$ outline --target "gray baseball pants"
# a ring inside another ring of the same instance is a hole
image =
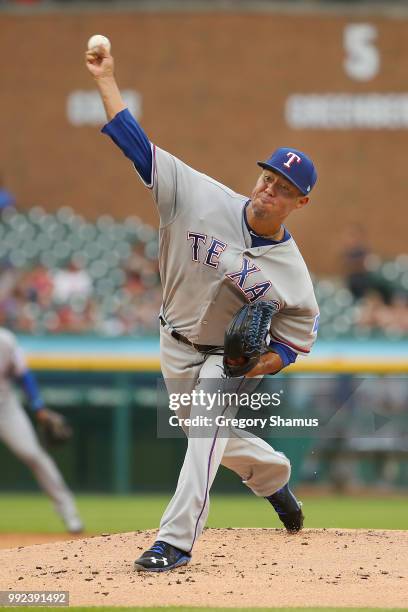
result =
[[[161,520],[158,538],[187,552],[191,551],[197,538],[201,535],[209,512],[209,492],[220,464],[236,472],[244,483],[258,496],[264,497],[271,495],[287,483],[290,477],[290,464],[285,455],[275,450],[263,440],[236,427],[214,427],[184,429],[189,439],[175,494],[166,509]],[[222,356],[216,355],[205,356],[193,348],[174,339],[167,328],[161,328],[161,366],[168,393],[179,392],[190,393],[194,390],[213,393],[218,389],[224,392],[248,393],[254,390],[260,379],[223,378]],[[205,403],[180,407],[176,413],[178,417],[210,416],[214,419],[218,413],[234,417],[240,407],[232,404],[226,408],[216,404],[209,412]]]
[[[20,404],[15,394],[11,392],[0,403],[0,438],[12,452],[30,468],[41,487],[52,500],[56,511],[66,523],[78,515],[73,496],[64,481],[61,474],[53,460],[41,446],[31,422],[25,411]]]

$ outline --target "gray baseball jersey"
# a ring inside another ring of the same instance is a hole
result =
[[[63,521],[67,530],[71,532],[81,531],[83,526],[77,510],[73,496],[66,484],[54,461],[40,444],[34,429],[13,388],[13,381],[27,371],[27,366],[24,354],[15,337],[10,331],[0,327],[0,438],[12,452],[30,468],[41,487],[52,500],[56,511]]]
[[[238,474],[244,483],[258,496],[268,497],[285,485],[290,478],[290,464],[288,459],[260,438],[243,431],[230,423],[220,436],[217,417],[228,411],[233,417],[239,409],[239,401],[209,405],[208,395],[214,394],[214,389],[223,393],[252,394],[262,377],[252,378],[242,377],[228,378],[224,376],[222,355],[216,354],[203,354],[190,345],[178,341],[171,333],[172,328],[196,344],[219,346],[223,344],[225,331],[232,317],[244,303],[260,300],[273,300],[280,311],[273,317],[270,333],[272,340],[282,343],[298,354],[308,354],[316,335],[318,310],[307,268],[292,237],[286,232],[283,241],[265,246],[251,246],[259,243],[259,237],[253,242],[244,214],[248,199],[190,167],[175,157],[151,144],[128,112],[124,109],[103,129],[133,162],[141,178],[152,191],[160,216],[160,246],[159,259],[163,293],[162,317],[167,323],[160,329],[161,366],[169,394],[203,392],[202,399],[198,404],[191,401],[179,408],[177,414],[189,440],[176,491],[161,520],[158,539],[185,551],[191,551],[205,524],[209,508],[209,490],[221,463]],[[192,429],[184,419],[206,416],[211,410],[212,419],[208,428],[203,430]]]
[[[217,345],[223,344],[225,330],[234,314],[247,301],[274,300],[280,311],[272,320],[271,339],[287,344],[295,353],[308,354],[316,336],[318,309],[309,272],[292,236],[283,242],[251,248],[251,235],[244,221],[243,211],[248,199],[205,175],[196,171],[170,154],[156,147],[154,157],[152,191],[160,213],[160,267],[163,286],[163,317],[181,333],[198,344]]]

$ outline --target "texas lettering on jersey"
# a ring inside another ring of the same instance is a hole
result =
[[[248,287],[245,287],[246,281],[250,275],[261,271],[259,267],[252,263],[249,258],[242,256],[242,264],[240,270],[224,275],[229,278],[244,295],[249,302],[255,302],[264,296],[268,291],[273,284],[268,280],[256,283]],[[200,245],[206,246],[208,235],[190,231],[187,234],[187,240],[191,241],[192,257],[192,261],[217,269],[220,262],[220,257],[227,247],[227,243],[213,237],[208,248],[206,248],[206,254],[202,263],[200,260]]]

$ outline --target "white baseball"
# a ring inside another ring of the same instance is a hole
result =
[[[98,34],[97,34],[90,37],[87,44],[88,50],[90,50],[96,47],[101,46],[105,47],[109,53],[111,49],[111,44],[109,39],[105,36]]]

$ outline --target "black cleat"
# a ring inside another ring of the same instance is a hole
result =
[[[302,503],[298,502],[296,498],[289,488],[288,483],[286,485],[273,494],[265,498],[272,504],[279,518],[289,533],[294,533],[298,532],[303,528],[304,518],[302,510]]]
[[[141,557],[134,562],[134,567],[135,571],[140,571],[163,572],[185,565],[191,560],[191,555],[163,541],[156,541],[151,548],[144,552]]]

